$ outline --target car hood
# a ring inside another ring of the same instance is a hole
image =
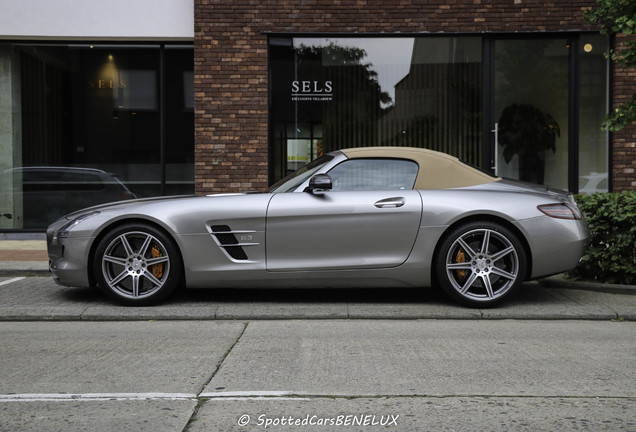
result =
[[[137,208],[143,207],[150,204],[170,202],[170,201],[197,200],[213,198],[217,197],[238,196],[247,195],[247,193],[222,193],[224,194],[202,195],[185,195],[145,198],[114,202],[102,204],[82,209],[68,214],[63,217],[66,219],[71,220],[83,214],[91,212],[112,210],[119,211],[132,211]]]

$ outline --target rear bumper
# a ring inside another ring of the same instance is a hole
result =
[[[516,222],[518,227],[526,237],[532,258],[532,270],[529,280],[565,272],[575,268],[586,250],[589,236],[586,223],[582,220],[572,220],[558,219],[546,216]]]

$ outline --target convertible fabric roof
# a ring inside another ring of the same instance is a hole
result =
[[[409,159],[415,161],[419,166],[418,176],[415,183],[415,189],[439,189],[469,187],[501,180],[497,177],[493,177],[474,168],[462,162],[456,157],[443,153],[427,149],[403,147],[364,147],[340,150],[349,158],[372,158],[387,157],[401,159]]]

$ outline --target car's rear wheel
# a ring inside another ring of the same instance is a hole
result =
[[[466,305],[481,307],[493,306],[505,300],[523,283],[527,267],[524,247],[514,233],[499,223],[485,222],[473,222],[456,228],[443,239],[436,258],[436,273],[437,279],[443,290],[451,297]]]
[[[176,289],[180,281],[182,266],[179,251],[171,238],[153,226],[145,224],[128,224],[119,227],[110,232],[103,237],[97,246],[93,265],[95,274],[99,287],[109,296],[122,304],[133,305],[149,305],[164,299]]]

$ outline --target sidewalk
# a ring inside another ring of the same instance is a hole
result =
[[[9,275],[48,275],[48,257],[46,249],[46,240],[0,240],[0,275],[8,276]]]

